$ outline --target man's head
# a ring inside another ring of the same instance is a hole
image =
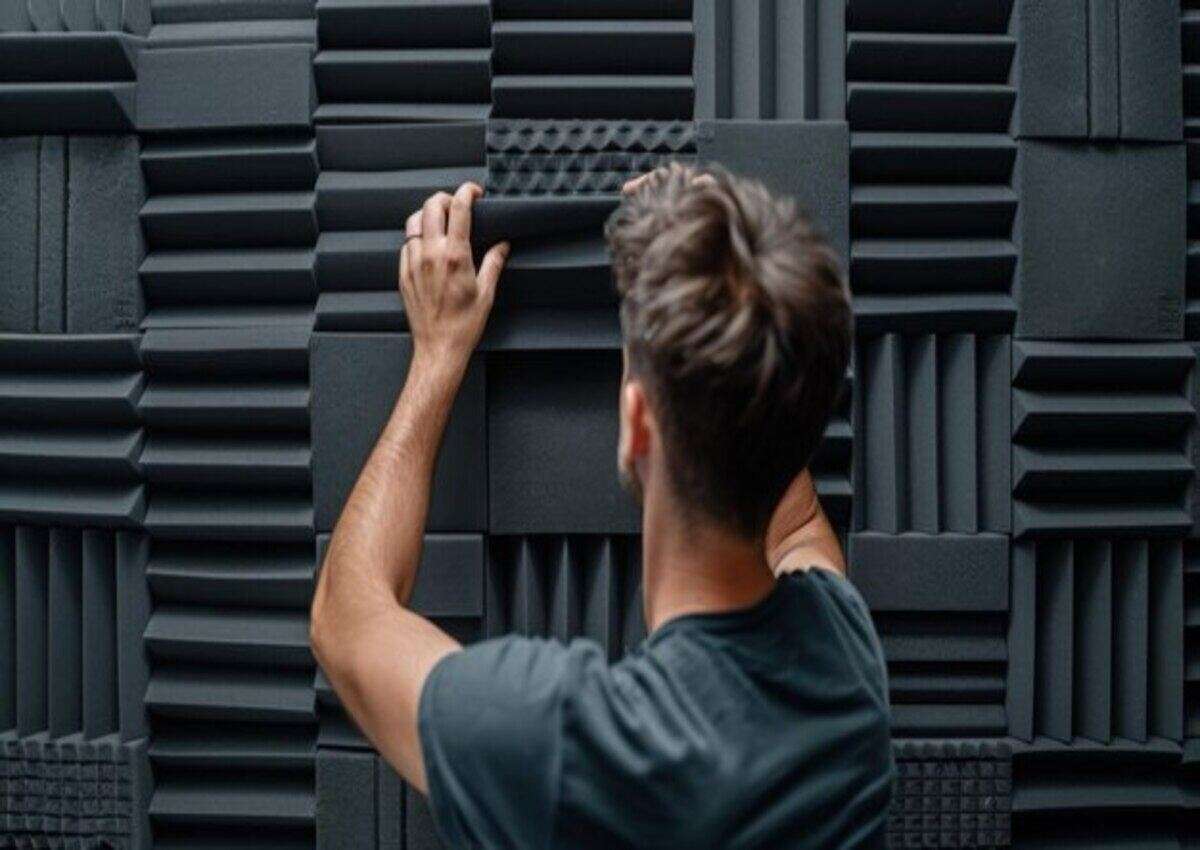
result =
[[[606,227],[620,303],[627,367],[621,398],[620,471],[636,490],[663,482],[674,502],[690,515],[749,539],[761,536],[787,486],[811,458],[838,397],[850,354],[852,316],[841,266],[832,248],[790,201],[774,198],[762,185],[714,168],[700,172],[676,166],[645,179],[623,202]]]

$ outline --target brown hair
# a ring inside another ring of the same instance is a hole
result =
[[[839,395],[851,350],[852,315],[842,268],[835,251],[791,201],[774,198],[762,184],[736,177],[717,167],[696,170],[675,165],[651,175],[613,214],[605,227],[621,302],[621,317],[630,374],[642,380],[662,430],[672,484],[680,501],[747,538],[761,535],[787,486],[812,457]]]

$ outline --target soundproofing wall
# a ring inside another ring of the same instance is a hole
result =
[[[1200,552],[1196,496],[1200,234],[1200,2],[1140,0],[0,0],[0,847],[421,849],[439,847],[427,806],[372,750],[343,711],[307,646],[307,611],[316,571],[339,511],[403,381],[413,353],[395,277],[403,220],[427,195],[474,179],[489,189],[476,206],[476,249],[505,237],[514,244],[489,327],[456,404],[439,460],[415,606],[465,642],[510,632],[596,639],[614,661],[642,638],[639,513],[615,480],[620,331],[601,227],[625,178],[670,161],[721,163],[798,199],[846,257],[858,324],[854,363],[813,469],[825,506],[846,539],[853,578],[872,609],[888,660],[898,784],[887,836],[891,847],[1174,848],[1200,846]]]

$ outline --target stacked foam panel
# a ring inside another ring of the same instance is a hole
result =
[[[145,525],[152,540],[147,570],[155,605],[144,637],[153,668],[146,696],[156,735],[151,751],[156,787],[151,809],[157,839],[167,846],[202,838],[237,845],[268,826],[283,846],[302,846],[311,841],[314,815],[312,751],[315,713],[306,611],[314,562],[308,430],[308,329],[286,325],[223,329],[156,329],[145,332],[141,349],[149,377],[140,407],[149,432],[141,461],[148,483],[149,497]]]
[[[1010,33],[1011,0],[988,3],[893,3],[886,0],[851,0],[847,3],[846,108],[851,130],[851,278],[859,330],[1007,332],[1013,321],[1012,283],[1018,254],[1010,233],[1018,201],[1011,183],[1017,145],[1008,133],[1017,93],[1011,79],[1016,40]]]
[[[14,0],[0,7],[0,94],[0,134],[52,132],[129,132],[135,128],[136,56],[150,25],[149,0],[110,0],[106,3],[83,0],[18,2]]]
[[[153,25],[140,68],[138,121],[144,137],[141,163],[149,195],[138,216],[149,249],[139,271],[146,304],[141,350],[148,377],[139,408],[148,433],[140,461],[148,489],[145,524],[150,540],[146,571],[154,605],[143,639],[152,670],[144,698],[154,732],[150,753],[155,785],[149,808],[156,844],[163,846],[250,846],[267,831],[274,847],[311,846],[315,833],[314,752],[316,713],[306,616],[316,558],[310,469],[308,351],[315,302],[316,142],[312,132],[314,19],[312,3],[250,3],[162,2],[152,5]]]
[[[406,217],[435,191],[452,191],[467,180],[483,183],[483,121],[490,109],[490,9],[486,0],[360,2],[356,0],[321,0],[317,5],[319,49],[313,61],[319,101],[316,116],[321,173],[317,186],[317,209],[321,235],[317,245],[318,330],[400,330],[404,328],[397,288],[396,260]]]
[[[150,847],[150,832],[145,809],[150,792],[145,717],[141,697],[147,678],[140,637],[150,608],[144,584],[145,539],[135,532],[68,526],[0,526],[0,792],[0,847],[75,846]]]
[[[1020,95],[1016,117],[1020,213],[1014,231],[1019,251],[1012,370],[1013,563],[1008,702],[1010,732],[1024,741],[1015,756],[1014,838],[1031,846],[1179,846],[1190,841],[1179,770],[1184,732],[1184,539],[1193,532],[1196,352],[1185,340],[1186,179],[1179,4],[1109,2],[1019,3]]]
[[[492,102],[495,117],[516,118],[692,119],[694,98],[691,4],[689,0],[585,0],[564,4],[549,0],[493,0],[493,65]]]

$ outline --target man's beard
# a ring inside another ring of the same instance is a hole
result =
[[[639,505],[643,504],[644,489],[635,467],[626,465],[618,459],[618,468],[619,478],[622,488],[634,498]]]

